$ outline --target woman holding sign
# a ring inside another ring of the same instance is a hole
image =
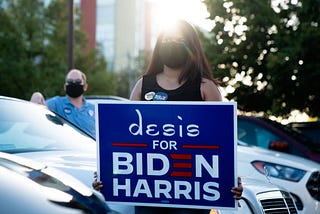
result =
[[[138,80],[131,94],[130,99],[138,101],[142,100],[147,101],[221,101],[222,99],[218,86],[218,81],[212,77],[212,72],[201,46],[200,40],[196,31],[192,25],[185,21],[177,21],[174,26],[163,32],[158,37],[151,61],[145,73],[142,78]],[[184,208],[175,208],[153,207],[135,206],[135,214],[156,214],[160,213],[171,214],[195,214],[204,213],[208,214],[209,210],[192,209]],[[235,199],[240,200],[243,190],[240,177],[238,180],[238,187],[234,187],[230,190],[234,195]],[[98,190],[102,188],[102,183],[99,181],[95,181],[92,186]]]
[[[173,26],[160,34],[156,43],[151,61],[143,77],[138,80],[130,96],[130,100],[159,101],[221,101],[222,99],[218,86],[218,81],[214,79],[207,59],[204,53],[197,33],[194,27],[187,22],[181,20],[176,22]],[[160,213],[173,214],[184,213],[182,214],[205,213],[209,213],[208,210],[173,208],[136,207],[136,214],[145,214],[150,213],[155,214]],[[240,178],[238,178],[238,187],[233,187],[231,190],[237,200],[241,199],[243,189]]]

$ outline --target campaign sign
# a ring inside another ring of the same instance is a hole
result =
[[[236,104],[232,102],[138,102],[131,101],[126,102],[97,103],[97,138],[98,142],[99,174],[104,187],[102,192],[107,202],[114,202],[142,206],[194,208],[205,209],[217,208],[236,209],[236,202],[230,190],[237,185],[236,178],[237,178],[235,165],[236,157]]]

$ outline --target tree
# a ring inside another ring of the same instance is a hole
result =
[[[10,4],[5,1],[1,1],[0,3],[6,7],[1,9],[0,21],[1,23],[1,36],[0,40],[1,44],[0,57],[0,62],[1,76],[0,80],[1,88],[1,95],[24,97],[26,90],[32,85],[32,81],[28,81],[28,74],[35,72],[34,65],[36,64],[37,54],[41,45],[34,37],[40,37],[42,36],[33,34],[35,25],[42,26],[35,18],[34,10],[40,9],[41,5],[36,2],[26,2],[24,6],[25,10],[17,10],[23,7],[17,8],[16,4]],[[16,9],[19,15],[13,12]],[[21,16],[25,16],[24,20]],[[25,12],[29,10],[29,13]],[[24,24],[20,23],[23,21]]]
[[[320,116],[320,90],[318,86],[320,79],[320,33],[319,29],[320,19],[320,2],[316,0],[278,1],[255,0],[250,2],[242,0],[204,0],[210,15],[209,19],[214,20],[215,26],[207,38],[203,37],[203,43],[210,62],[213,66],[214,75],[222,80],[222,84],[228,92],[227,98],[236,101],[240,110],[247,111],[263,112],[267,115],[288,116],[292,110],[299,110],[305,112],[311,116]]]
[[[65,76],[67,72],[67,46],[68,24],[68,9],[67,5],[68,1],[60,0],[52,0],[47,6],[43,0],[0,0],[0,22],[1,26],[0,33],[0,41],[2,49],[0,49],[0,83],[1,85],[0,94],[25,99],[29,99],[31,95],[34,91],[41,91],[47,98],[56,95],[64,95],[63,86]],[[88,93],[111,94],[115,91],[114,86],[114,78],[112,73],[106,71],[107,65],[105,59],[96,49],[89,52],[85,52],[88,39],[84,32],[80,29],[81,15],[78,10],[75,17],[74,40],[75,68],[79,68],[85,72],[90,86]]]

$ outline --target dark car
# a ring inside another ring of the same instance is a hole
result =
[[[86,213],[89,214],[112,213],[106,204],[103,196],[99,193],[89,188],[71,176],[57,169],[55,169],[41,163],[37,163],[21,157],[0,152],[0,190],[1,194],[0,199],[0,209],[2,214],[39,213],[50,213],[54,214],[58,213],[65,214],[82,214]]]
[[[286,125],[294,130],[301,133],[307,136],[313,140],[316,143],[320,144],[320,121],[312,121],[308,122],[292,122]]]
[[[238,115],[238,139],[243,141],[251,145],[253,145],[268,149],[284,152],[300,156],[320,163],[320,144],[315,143],[309,138],[279,123],[263,117],[248,116]]]

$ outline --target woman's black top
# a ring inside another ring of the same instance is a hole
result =
[[[172,90],[168,90],[164,89],[160,86],[158,84],[156,80],[156,75],[144,75],[143,78],[142,83],[141,96],[141,100],[148,101],[203,101],[200,88],[201,84],[201,77],[197,78],[197,80],[192,83],[186,83],[176,89]],[[157,207],[153,207],[135,206],[135,214],[150,214],[148,213],[156,214],[160,214],[164,213],[169,214],[208,214],[209,210],[196,209],[184,208],[175,208]]]
[[[176,89],[172,90],[168,90],[164,89],[160,86],[158,84],[156,80],[156,75],[144,75],[143,78],[142,83],[141,96],[141,100],[148,101],[199,101],[203,101],[201,94],[200,85],[201,87],[201,78],[199,78],[195,81],[192,83],[184,83],[183,85]]]

